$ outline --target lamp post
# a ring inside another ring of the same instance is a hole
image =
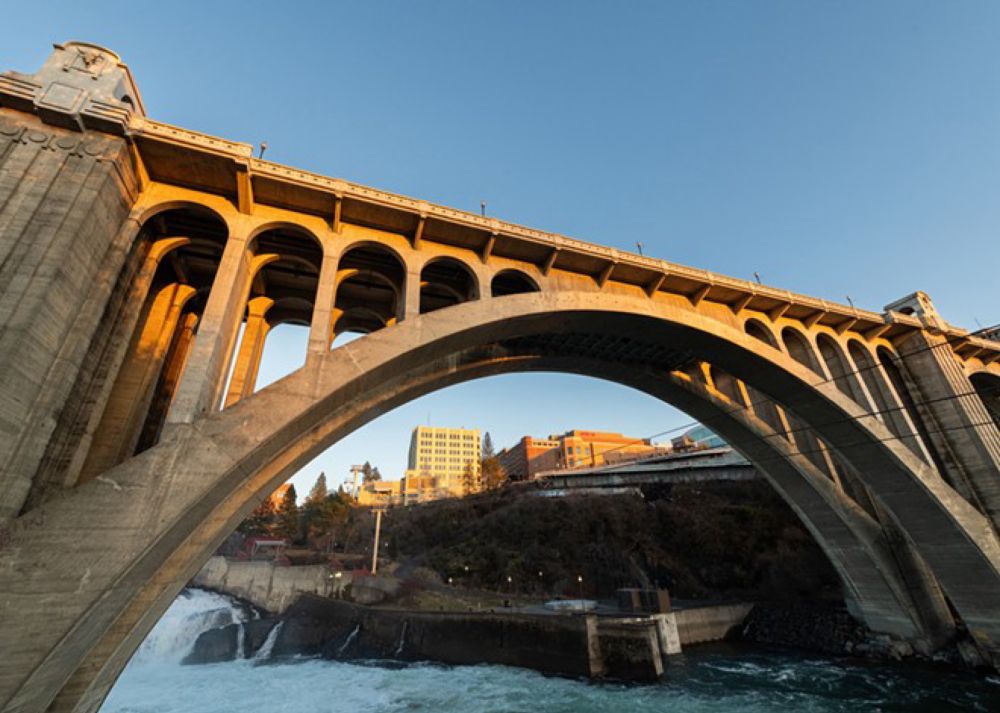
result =
[[[583,579],[582,575],[578,575],[577,579],[578,583],[579,598],[582,600],[583,598],[582,585]]]

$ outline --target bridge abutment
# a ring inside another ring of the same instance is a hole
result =
[[[0,365],[0,434],[0,521],[16,516],[24,505],[50,443],[59,439],[59,421],[130,251],[133,234],[125,225],[138,191],[126,144],[122,139],[95,132],[80,133],[53,126],[6,108],[0,108]]]
[[[995,530],[1000,531],[1000,430],[969,378],[952,356],[949,341],[944,336],[919,331],[898,344],[899,361],[915,388],[911,403],[926,426],[927,438],[936,448],[944,476],[972,503],[992,521]]]

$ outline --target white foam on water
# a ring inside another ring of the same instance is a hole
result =
[[[281,621],[272,627],[260,649],[259,649],[254,658],[258,660],[262,660],[270,658],[272,652],[279,633],[284,623],[285,622]]]
[[[229,597],[201,589],[185,589],[174,601],[134,655],[130,665],[140,665],[156,661],[167,662],[180,662],[191,649],[199,634],[211,629],[245,621],[246,610]]]
[[[245,658],[244,654],[246,635],[244,623],[240,622],[237,627],[237,641],[235,655],[235,659]]]
[[[893,711],[926,711],[943,709],[1000,710],[997,677],[951,676],[951,682],[890,667],[849,667],[828,659],[790,655],[735,652],[722,655],[692,651],[671,659],[663,685],[635,686],[547,677],[533,671],[495,666],[450,667],[427,664],[368,665],[317,659],[284,659],[259,667],[257,659],[269,657],[281,624],[271,629],[257,657],[207,665],[178,665],[199,633],[213,626],[238,622],[247,614],[233,600],[209,592],[189,590],[173,604],[116,683],[100,713],[404,713],[423,710],[438,713],[664,713],[788,713],[853,713],[858,710],[878,710],[886,704],[885,687],[891,684]],[[355,628],[340,647],[345,652],[359,633]]]

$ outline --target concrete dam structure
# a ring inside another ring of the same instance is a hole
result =
[[[977,656],[996,667],[1000,661],[1000,344],[995,333],[971,333],[948,324],[922,291],[873,312],[569,238],[256,159],[250,145],[160,123],[147,116],[135,80],[117,54],[92,44],[59,44],[39,71],[0,74],[0,641],[0,711],[22,713],[95,711],[143,638],[184,586],[253,507],[323,449],[395,406],[452,384],[497,374],[548,370],[593,376],[638,389],[682,409],[723,437],[771,483],[801,518],[838,571],[851,612],[866,625],[930,652],[967,632]],[[255,394],[255,380],[268,330],[287,322],[309,328],[303,367]],[[345,331],[366,336],[332,350],[333,339]]]

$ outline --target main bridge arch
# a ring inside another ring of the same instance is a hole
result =
[[[932,573],[981,646],[995,655],[998,647],[1000,564],[997,542],[985,518],[956,495],[940,476],[835,386],[776,350],[762,349],[758,340],[689,309],[630,297],[598,293],[548,292],[469,302],[409,319],[324,354],[313,354],[302,369],[227,409],[177,426],[164,442],[14,521],[10,545],[0,555],[0,567],[23,574],[0,612],[0,629],[13,630],[10,619],[46,621],[0,668],[0,690],[14,694],[4,711],[44,710],[58,691],[59,710],[95,711],[132,652],[188,579],[257,502],[319,452],[373,418],[420,395],[472,378],[514,371],[553,370],[587,374],[640,388],[704,419],[754,461],[798,511],[837,567],[856,611],[874,626],[904,636],[929,640],[948,634],[947,612],[934,585],[915,589],[894,572],[893,558],[879,538],[880,525],[835,491],[804,457],[714,389],[691,378],[683,368],[703,359],[768,395],[802,418],[862,480]],[[81,523],[97,523],[113,517],[117,526],[80,538]],[[34,595],[56,580],[73,585],[44,599]]]

